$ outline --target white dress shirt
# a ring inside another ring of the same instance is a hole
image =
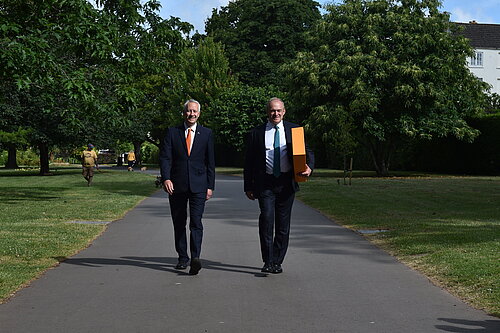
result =
[[[265,136],[266,158],[266,173],[273,175],[274,147],[275,125],[268,121],[266,127]],[[279,131],[280,139],[280,168],[282,173],[291,171],[291,166],[289,160],[287,156],[287,149],[285,133],[283,122],[280,122],[277,126]]]

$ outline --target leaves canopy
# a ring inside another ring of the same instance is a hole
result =
[[[278,67],[283,63],[295,57],[296,53],[305,47],[303,34],[321,17],[317,2],[312,0],[235,0],[218,10],[214,9],[211,17],[207,20],[205,29],[208,36],[225,45],[225,50],[232,70],[237,74],[240,81],[255,86],[259,86],[271,84],[277,84],[281,81],[277,73]]]
[[[211,127],[217,135],[215,137],[216,143],[223,144],[233,148],[239,152],[243,151],[246,134],[254,127],[263,123],[267,119],[266,106],[269,99],[275,96],[283,96],[276,87],[252,87],[240,84],[227,89],[212,101],[207,111],[211,119]]]
[[[111,127],[116,129],[110,138],[113,142],[118,139],[139,144],[147,139],[158,121],[163,107],[160,101],[164,85],[171,75],[182,51],[190,45],[186,35],[193,29],[191,24],[181,21],[177,18],[163,19],[158,15],[160,4],[155,0],[146,2],[142,5],[140,0],[105,0],[98,3],[103,6],[103,11],[110,16],[113,24],[118,29],[118,37],[115,41],[118,57],[112,64],[112,71],[120,74],[120,79],[116,84],[116,93],[115,98],[112,102],[115,108],[121,109],[123,116],[119,119],[121,123]]]
[[[311,51],[302,53],[291,63],[283,67],[288,89],[296,103],[309,113],[307,122],[309,127],[319,126],[323,131],[321,139],[338,149],[352,150],[353,142],[360,142],[370,148],[378,174],[387,174],[391,155],[399,140],[406,137],[428,139],[450,135],[466,140],[472,140],[479,133],[466,123],[465,117],[479,112],[483,104],[485,85],[471,74],[466,65],[466,57],[471,55],[472,50],[466,39],[456,33],[457,27],[449,21],[449,14],[439,11],[440,0],[345,0],[344,4],[327,6],[327,13],[324,18],[310,33]]]
[[[161,110],[160,118],[155,129],[155,137],[159,138],[164,135],[163,130],[168,127],[178,124],[182,121],[181,113],[183,105],[187,99],[193,98],[200,102],[202,114],[200,122],[207,126],[213,127],[215,125],[211,114],[207,111],[207,107],[225,91],[236,85],[237,81],[230,71],[228,62],[221,44],[216,42],[211,38],[204,38],[198,46],[184,49],[170,74],[165,78],[165,82],[161,99],[165,107]]]
[[[110,60],[113,55],[112,41],[116,32],[106,16],[93,8],[87,1],[79,0],[58,1],[54,0],[42,1],[23,0],[19,1],[2,1],[0,9],[1,24],[0,35],[0,76],[2,80],[2,90],[11,94],[3,94],[0,100],[0,112],[7,115],[15,113],[7,127],[24,126],[32,129],[31,142],[35,144],[66,143],[74,140],[75,133],[81,133],[81,129],[92,120],[87,110],[95,110],[93,117],[104,111],[100,106],[95,93],[100,82],[107,80],[108,74],[102,64]]]
[[[80,145],[86,141],[109,146],[119,138],[143,142],[158,112],[158,95],[162,81],[158,76],[167,75],[178,54],[188,45],[185,35],[192,29],[191,25],[174,18],[163,20],[158,16],[159,2],[154,0],[143,3],[139,0],[110,0],[96,1],[98,8],[93,7],[87,0],[49,0],[45,1],[23,0],[5,0],[0,5],[0,77],[2,81],[0,101],[0,115],[8,120],[2,122],[0,130],[15,131],[20,125],[31,129],[30,142],[34,144]],[[48,171],[48,163],[43,163]]]

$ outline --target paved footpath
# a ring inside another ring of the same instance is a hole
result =
[[[166,194],[160,191],[144,201],[122,219],[111,223],[107,231],[88,248],[49,271],[0,307],[0,332],[44,333],[69,332],[257,332],[334,332],[361,333],[500,332],[500,320],[472,308],[429,282],[426,278],[403,265],[353,232],[337,225],[316,211],[297,201],[294,206],[290,246],[283,268],[284,274],[266,275],[260,273],[261,264],[257,228],[258,205],[244,198],[241,178],[218,175],[214,198],[207,203],[204,219],[205,232],[202,257],[204,267],[196,277],[174,269],[176,258],[173,243],[173,233]]]

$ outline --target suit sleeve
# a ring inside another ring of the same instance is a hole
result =
[[[208,188],[212,190],[216,189],[215,188],[215,160],[214,145],[213,132],[211,131],[210,130],[208,138],[206,155],[207,175],[207,180]]]
[[[160,169],[162,181],[169,180],[171,176],[172,158],[172,144],[170,135],[171,129],[168,129],[166,134],[162,142],[159,157]]]
[[[306,143],[305,147],[306,149],[306,162],[309,167],[312,170],[310,171],[314,170],[315,162],[314,154],[313,152]]]

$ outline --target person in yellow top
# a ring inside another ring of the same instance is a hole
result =
[[[92,144],[88,144],[87,146],[88,148],[82,152],[82,169],[83,169],[82,173],[84,177],[87,181],[87,186],[90,186],[92,182],[94,172],[93,171],[94,166],[98,169],[97,159],[97,155],[95,151],[93,150],[94,146]]]
[[[133,166],[135,165],[136,159],[134,151],[130,151],[127,156],[128,166],[128,171],[133,171]]]

